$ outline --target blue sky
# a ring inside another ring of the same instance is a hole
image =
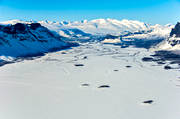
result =
[[[100,18],[112,18],[121,20],[122,19],[139,20],[147,23],[156,24],[156,23],[161,24],[173,23],[174,24],[178,21],[180,21],[180,0],[0,0],[0,21],[10,20],[12,19],[31,20],[43,20],[60,21],[64,20],[71,21],[87,19],[88,20]]]

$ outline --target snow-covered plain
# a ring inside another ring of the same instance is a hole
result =
[[[124,49],[116,46],[98,43],[87,43],[80,45],[82,46],[66,50],[48,54],[40,58],[33,60],[26,60],[17,63],[6,65],[0,68],[0,119],[179,119],[180,115],[180,105],[179,101],[180,97],[180,84],[179,79],[180,75],[178,69],[170,70],[164,70],[162,65],[158,65],[154,62],[142,62],[141,58],[148,56],[152,53],[147,50],[139,48],[128,48]],[[141,102],[151,100],[155,101],[150,105],[146,105]],[[97,88],[102,85],[107,85],[111,88]],[[73,64],[84,64],[84,66],[77,67]],[[133,66],[128,68],[127,66]]]

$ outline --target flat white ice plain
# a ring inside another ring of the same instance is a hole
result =
[[[21,62],[6,65],[0,68],[0,119],[179,119],[180,117],[180,79],[179,81],[180,74],[178,69],[168,70],[163,69],[163,65],[158,65],[154,62],[142,62],[141,59],[145,56],[149,56],[150,52],[144,49],[130,48],[123,49],[118,46],[97,43],[87,44],[83,44],[82,46],[58,52],[48,54],[40,58],[33,60],[25,60]],[[148,105],[141,103],[148,100],[153,100],[153,103]],[[103,85],[111,86],[108,88],[97,88]],[[85,66],[73,66],[76,64],[82,64]],[[125,66],[133,66],[129,68]]]

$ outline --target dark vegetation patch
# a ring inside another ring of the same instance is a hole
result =
[[[163,65],[166,64],[167,60],[169,62],[168,65],[164,66],[164,69],[168,70],[171,69],[176,69],[178,68],[174,68],[169,65],[173,64],[177,64],[180,65],[180,55],[176,54],[172,53],[174,52],[168,51],[157,51],[152,55],[150,56],[152,57],[146,57],[142,58],[142,61],[147,62],[155,62],[159,65]]]
[[[149,57],[146,57],[142,58],[142,61],[146,62],[150,62],[153,61],[153,58]]]
[[[110,88],[110,86],[108,85],[102,85],[97,88]]]
[[[129,65],[127,66],[126,67],[126,68],[130,68],[133,67]]]
[[[163,69],[170,70],[168,69],[173,69],[173,68],[167,65],[163,67],[165,68]]]
[[[151,100],[147,100],[147,101],[142,102],[145,104],[151,104],[155,101]]]
[[[61,52],[61,54],[68,54],[65,52]]]
[[[164,61],[170,61],[171,63],[169,64],[180,64],[180,55],[174,54],[173,52],[169,51],[156,51],[154,55],[150,55],[153,57],[155,58],[153,59],[157,59],[153,61],[162,62],[164,63]]]
[[[159,61],[156,63],[162,65],[167,63],[160,61]]]
[[[164,61],[165,60],[178,61],[180,61],[180,55],[174,54],[173,52],[169,51],[156,51],[154,55],[151,55],[151,56],[159,58],[159,59]]]
[[[126,48],[130,46],[127,45],[122,45],[121,48]]]
[[[83,59],[87,59],[89,57],[85,56],[84,55]]]
[[[90,84],[84,83],[86,84],[82,84],[81,86],[86,87],[90,86]]]
[[[74,66],[79,67],[81,67],[85,65],[83,64],[74,64]]]
[[[139,48],[143,48],[147,49],[151,48],[151,47],[156,45],[160,43],[160,42],[164,40],[164,39],[151,40],[137,39],[132,39],[129,41],[123,41],[120,43],[114,43],[114,45],[118,45],[122,47],[120,48],[126,48],[130,46],[133,46]]]

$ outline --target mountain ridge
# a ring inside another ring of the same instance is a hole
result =
[[[13,20],[4,22],[0,22],[0,24],[14,24],[18,22],[23,23],[39,23],[44,26],[51,30],[55,31],[61,35],[63,36],[63,31],[64,30],[72,29],[76,29],[80,30],[85,33],[95,35],[105,35],[109,34],[114,35],[119,35],[126,34],[129,32],[133,33],[134,32],[143,31],[147,31],[154,30],[157,28],[159,28],[164,27],[170,31],[169,29],[171,29],[173,25],[160,25],[158,24],[154,25],[146,24],[146,23],[135,20],[129,20],[125,19],[121,20],[112,19],[108,18],[109,19],[96,19],[88,21],[89,20],[75,21],[71,22],[65,21],[57,22],[47,21],[29,21]],[[64,36],[67,37],[72,37],[66,34]],[[78,34],[79,36],[82,34]]]

